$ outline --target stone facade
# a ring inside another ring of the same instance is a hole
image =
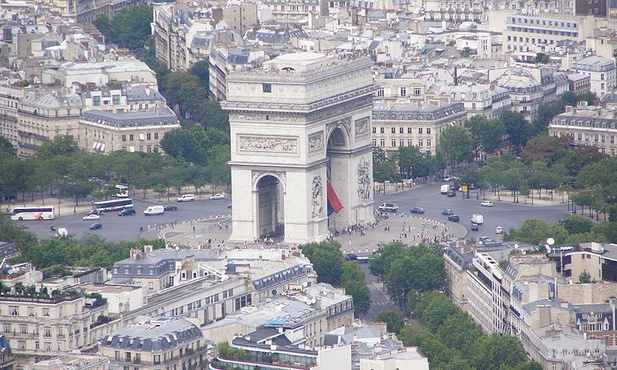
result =
[[[220,105],[230,113],[232,187],[234,195],[232,240],[253,240],[273,233],[283,237],[287,242],[301,243],[326,239],[330,228],[343,227],[372,220],[372,172],[371,113],[374,88],[368,59],[346,59],[314,53],[285,54],[265,63],[262,69],[245,72],[232,72],[227,77],[227,100]],[[328,215],[327,196],[328,180],[344,208],[336,214]]]

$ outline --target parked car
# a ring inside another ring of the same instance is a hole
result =
[[[396,203],[386,202],[384,203],[382,203],[378,208],[379,211],[384,212],[396,212],[399,208],[399,207]]]
[[[127,208],[122,210],[117,214],[120,216],[125,216],[136,215],[136,210],[133,208]]]
[[[448,221],[457,222],[459,222],[460,218],[458,215],[453,214],[448,216]]]
[[[447,216],[454,214],[454,211],[451,209],[445,209],[441,211],[441,214],[444,215],[449,215]]]
[[[178,207],[172,204],[168,204],[164,206],[164,210],[167,211],[177,211]]]
[[[493,207],[493,203],[490,201],[486,200],[481,202],[481,206],[486,207]]]
[[[102,228],[103,225],[100,223],[94,223],[89,226],[90,231],[91,230],[103,229]]]
[[[497,226],[496,229],[496,234],[502,234],[503,232],[503,228],[501,226]]]
[[[83,217],[83,220],[86,221],[90,221],[94,220],[95,221],[100,219],[100,216],[96,214],[90,214],[88,215]]]
[[[472,223],[471,226],[471,230],[474,231],[478,231],[479,229],[479,225],[476,223]]]
[[[220,200],[225,199],[225,195],[221,193],[217,193],[209,197],[210,200]]]
[[[425,213],[425,210],[421,207],[414,207],[410,209],[410,213],[421,214]]]
[[[450,176],[445,176],[443,179],[444,182],[449,182],[453,180],[454,179]]]

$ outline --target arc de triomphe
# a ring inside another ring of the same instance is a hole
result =
[[[252,241],[267,235],[283,236],[286,243],[302,243],[325,240],[331,230],[364,223],[373,219],[373,200],[371,116],[374,87],[371,71],[371,61],[366,58],[350,59],[315,53],[296,53],[283,55],[264,63],[261,69],[239,72],[232,72],[227,75],[227,100],[220,105],[230,113],[231,141],[231,172],[233,199],[232,210],[232,241]]]

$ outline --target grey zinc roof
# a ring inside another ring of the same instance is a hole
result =
[[[41,92],[41,93],[32,91],[27,93],[21,101],[28,105],[49,108],[79,107],[83,107],[83,104],[80,96],[75,94],[62,94],[56,91]]]
[[[168,107],[144,111],[139,111],[118,113],[96,110],[91,110],[84,113],[83,118],[90,121],[103,123],[110,126],[121,127],[151,126],[166,125],[172,125],[179,124],[176,115]]]
[[[130,88],[126,91],[127,100],[130,102],[135,101],[167,101],[157,90],[141,85],[138,86],[134,86]]]
[[[180,318],[173,318],[162,317],[150,319],[141,323],[124,327],[110,334],[103,337],[100,342],[103,346],[120,348],[128,350],[148,352],[155,351],[161,351],[180,346],[186,343],[202,337],[202,333],[200,329],[186,319]]]

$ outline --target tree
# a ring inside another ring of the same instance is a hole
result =
[[[398,312],[390,310],[385,310],[378,313],[375,318],[374,322],[383,322],[387,324],[387,328],[388,332],[397,333],[404,327],[405,323],[403,318]]]
[[[122,9],[111,21],[105,16],[96,19],[93,23],[97,28],[106,38],[108,43],[117,43],[122,47],[126,47],[133,51],[138,51],[142,49],[145,40],[151,37],[151,26],[153,19],[153,10],[151,6],[145,5],[136,5],[138,6]]]
[[[462,126],[452,126],[443,130],[439,139],[439,151],[442,152],[447,161],[449,162],[451,167],[456,167],[456,165],[470,160],[474,144],[472,136],[466,128]]]
[[[189,73],[198,77],[201,83],[205,88],[209,88],[209,60],[201,60],[201,61],[194,63],[189,70]]]
[[[578,282],[582,284],[591,283],[592,279],[591,280],[591,276],[585,269],[584,271],[580,273],[578,278]]]
[[[500,115],[499,119],[503,122],[508,139],[511,145],[523,148],[532,135],[531,125],[527,122],[521,113],[510,111],[505,111]]]
[[[472,364],[476,369],[489,370],[499,370],[514,367],[528,361],[521,343],[517,338],[510,336],[504,336],[497,333],[494,333],[489,336],[485,336],[479,339],[472,350],[473,354]]]
[[[564,228],[571,234],[577,234],[586,233],[591,231],[593,225],[592,221],[585,217],[580,216],[576,215],[569,215],[564,221]]]
[[[318,282],[322,282],[331,284],[335,286],[340,286],[341,280],[341,276],[343,271],[344,257],[340,250],[340,244],[336,241],[329,242],[323,241],[325,242],[303,244],[299,246],[299,247],[307,258],[311,261],[318,277]]]
[[[385,183],[386,181],[393,182],[398,182],[400,179],[400,175],[395,155],[388,156],[382,148],[378,147],[373,147],[373,175],[374,181],[381,183]]]
[[[544,135],[542,136],[537,136],[529,140],[520,154],[525,164],[530,164],[534,162],[539,161],[552,165],[555,158],[556,153],[569,148],[569,142],[567,136],[560,137]]]
[[[473,139],[476,153],[492,153],[499,147],[503,140],[505,133],[505,127],[503,122],[499,120],[489,120],[483,116],[477,115],[472,117],[465,122],[465,126],[469,131]]]

